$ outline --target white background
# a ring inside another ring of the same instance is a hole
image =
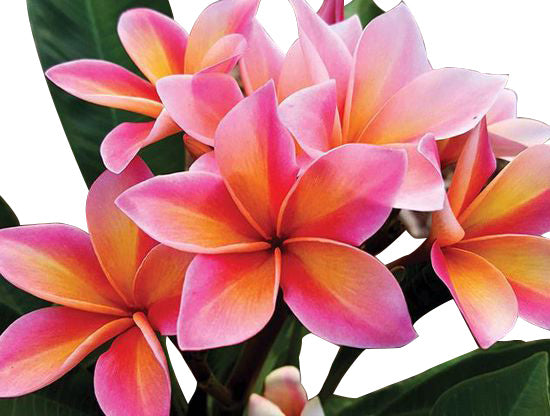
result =
[[[35,50],[27,18],[25,1],[20,0],[3,3],[3,20],[0,26],[1,62],[0,66],[2,125],[0,140],[0,193],[11,205],[23,223],[62,222],[85,228],[84,210],[86,190],[50,98]],[[415,16],[423,33],[429,56],[434,67],[455,66],[469,68],[491,73],[510,74],[509,86],[519,94],[519,115],[539,119],[550,124],[550,3],[546,0],[460,0],[409,0],[407,4]],[[337,392],[343,395],[355,397],[408,377],[476,348],[475,344],[455,305],[451,301],[426,316],[414,325],[420,337],[406,347],[396,350],[366,351],[345,377]],[[315,395],[320,388],[337,348],[309,334],[305,340],[302,355],[302,373],[305,386],[310,395]],[[282,48],[288,48],[297,35],[290,5],[284,0],[262,0],[258,17]],[[197,15],[211,0],[171,0],[176,18],[189,31]],[[547,332],[521,321],[506,339],[532,340],[548,337]],[[380,257],[388,262],[407,253],[418,243],[410,238],[403,238]],[[186,395],[193,393],[194,385],[182,369]],[[379,0],[378,4],[386,10],[397,4],[398,0]],[[318,8],[322,0],[309,0],[313,7]]]

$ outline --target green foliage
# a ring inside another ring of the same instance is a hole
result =
[[[443,416],[476,415],[497,416],[550,415],[550,409],[548,388],[550,340],[530,342],[500,342],[487,351],[477,350],[436,367],[416,376],[357,399],[350,399],[333,396],[325,401],[324,405],[327,415],[350,416]]]
[[[361,21],[363,27],[365,27],[371,20],[385,12],[379,8],[373,0],[354,0],[345,7],[345,14],[346,18],[351,16],[357,14]]]
[[[44,71],[57,64],[77,59],[101,59],[116,63],[138,73],[137,69],[125,52],[117,36],[116,27],[120,14],[126,10],[137,7],[146,7],[154,9],[172,17],[169,0],[27,0],[29,18],[39,57]],[[87,103],[64,92],[52,84],[48,83],[52,97],[71,147],[88,187],[105,168],[100,157],[99,148],[104,137],[112,128],[125,121],[146,121],[143,117],[117,110],[102,107]],[[181,134],[151,145],[142,155],[153,171],[158,174],[175,172],[184,169],[184,152]]]

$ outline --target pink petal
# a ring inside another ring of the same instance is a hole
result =
[[[88,195],[86,207],[87,224],[94,249],[109,281],[128,305],[132,305],[134,301],[133,294],[133,286],[136,272],[145,256],[157,243],[137,227],[115,204],[116,198],[122,193],[133,186],[152,177],[152,173],[144,162],[137,157],[121,174],[114,174],[108,171],[104,172],[93,184]]]
[[[181,350],[201,350],[215,348],[239,343],[253,336],[265,326],[273,314],[279,285],[280,263],[280,252],[264,251],[254,253],[211,255],[197,255],[187,271],[181,302],[180,315],[178,321],[178,341]]]
[[[118,33],[124,47],[132,59],[144,75],[153,83],[166,76],[184,72],[184,61],[187,42],[187,32],[170,18],[154,10],[144,8],[130,9],[121,15],[118,25]]]
[[[322,407],[319,397],[314,397],[314,398],[307,402],[301,414],[301,416],[325,416],[325,413]]]
[[[247,48],[247,43],[245,37],[239,34],[230,34],[221,38],[211,47],[201,63],[201,71],[198,73],[209,73],[216,72],[227,73],[232,71]]]
[[[251,23],[258,7],[259,0],[221,0],[212,4],[205,9],[198,18],[191,31],[188,42],[185,64],[185,72],[189,74],[198,72],[205,67],[201,66],[204,58],[211,48],[218,40],[227,35],[234,33],[246,35],[250,29]]]
[[[155,122],[132,123],[123,123],[113,129],[105,138],[101,145],[101,152],[102,158],[108,170],[114,173],[119,173],[124,170],[141,149],[164,138],[176,133],[181,130],[172,120],[164,109]]]
[[[340,36],[348,48],[351,54],[354,54],[355,50],[363,31],[361,23],[359,18],[356,14],[344,20],[332,25],[331,28],[334,32]]]
[[[301,383],[300,371],[296,367],[290,366],[284,366],[273,371],[266,377],[263,396],[271,402],[275,404],[282,410],[285,415],[300,415],[307,401],[307,394]]]
[[[390,11],[374,19],[366,28],[355,51],[353,69],[348,94],[344,119],[344,135],[346,139],[351,140],[358,139],[365,128],[386,102],[396,93],[420,75],[430,70],[431,66],[428,61],[422,37],[419,29],[412,15],[407,7],[402,3]],[[428,129],[423,131],[422,135],[432,131]],[[405,139],[410,137],[400,137]]]
[[[281,280],[285,300],[298,319],[313,333],[335,344],[361,348],[382,348],[403,346],[414,339],[416,335],[411,323],[404,297],[396,280],[386,267],[375,258],[358,249],[328,240],[312,239],[294,239],[285,241],[282,265]]]
[[[352,66],[352,56],[343,40],[312,10],[305,0],[290,0],[295,12],[298,24],[301,45],[308,60],[308,53],[305,48],[313,47],[318,56],[325,67],[330,78],[336,80],[338,97],[339,109],[343,110],[347,87]],[[308,64],[311,71],[315,70],[319,63],[309,61]]]
[[[327,23],[332,24],[340,22],[344,19],[344,0],[324,0],[317,14]]]
[[[259,22],[254,21],[249,35],[247,48],[240,61],[240,72],[246,94],[250,95],[259,88],[272,79],[277,82],[283,65],[284,55]]]
[[[150,251],[144,259],[137,273],[134,285],[134,294],[137,304],[147,309],[147,317],[153,327],[164,335],[175,335],[177,330],[177,319],[184,278],[188,267],[194,255],[159,244]]]
[[[515,295],[512,289],[501,272],[485,259],[471,252],[455,248],[444,248],[442,251],[437,243],[432,248],[431,257],[434,270],[450,290],[473,335],[481,348],[488,348],[507,334],[516,323],[518,311],[518,307]]]
[[[272,81],[234,107],[221,122],[216,133],[216,141],[215,155],[220,171],[241,211],[264,237],[274,235],[277,217],[282,202],[296,179],[298,168],[296,163],[295,148],[292,138],[279,119],[274,85]]]
[[[282,121],[291,132],[302,148],[310,157],[315,158],[335,147],[342,144],[341,130],[337,108],[336,87],[334,79],[321,84],[312,86],[296,92],[283,101],[279,107],[279,113]]]
[[[86,312],[64,307],[49,307],[31,312],[21,317],[9,326],[0,337],[0,397],[9,397],[20,396],[37,390],[57,380],[73,368],[87,355],[96,348],[133,325],[131,319]]]
[[[503,89],[498,96],[496,101],[487,114],[487,121],[488,125],[501,121],[516,118],[517,116],[517,96],[515,92],[509,89]]]
[[[167,110],[175,122],[188,134],[207,145],[213,146],[215,132],[221,120],[236,104],[242,100],[243,96],[236,81],[230,75],[215,73],[210,74],[184,75],[178,75],[165,78],[157,83],[158,92]]]
[[[164,244],[179,250],[203,253],[253,251],[263,249],[269,246],[244,218],[233,201],[221,177],[204,172],[187,172],[156,177],[132,188],[118,198],[117,205],[142,229],[154,238]]]
[[[396,195],[402,183],[406,167],[406,156],[404,151],[360,144],[347,144],[330,151],[315,161],[300,177],[284,203],[278,223],[278,235],[282,237],[315,237],[328,238],[354,245],[359,245],[378,230],[387,218],[389,214]]]
[[[441,173],[437,146],[433,135],[428,134],[416,143],[397,144],[391,147],[405,149],[407,153],[407,171],[404,181],[394,202],[394,207],[418,211],[433,211],[441,209],[444,203],[445,193],[444,181]]]
[[[254,393],[250,396],[248,404],[247,413],[250,416],[286,416],[276,405],[263,397]]]
[[[493,148],[497,157],[502,158],[508,158],[516,156],[528,147],[544,143],[550,139],[550,127],[546,124],[536,120],[521,118],[515,118],[493,123],[489,128],[489,136]]]
[[[127,315],[126,308],[122,300],[113,289],[102,270],[95,255],[88,234],[77,228],[68,225],[52,224],[50,225],[31,225],[0,230],[0,274],[17,287],[47,301],[87,311],[117,315]]]
[[[496,168],[496,161],[488,136],[485,117],[469,134],[464,147],[459,157],[448,192],[449,203],[457,218],[478,194],[494,172]]]
[[[116,416],[132,415],[141,416],[168,416],[170,411],[170,396],[171,392],[169,376],[164,363],[160,362],[148,342],[139,328],[133,328],[115,339],[109,350],[100,356],[95,367],[94,381],[96,397],[101,408],[105,414]]]
[[[443,209],[432,214],[432,222],[429,240],[433,241],[437,240],[438,244],[442,247],[454,244],[463,239],[465,232],[452,210],[447,197],[445,194],[444,205]]]
[[[199,172],[210,173],[221,177],[218,166],[216,161],[214,151],[209,151],[211,152],[206,153],[201,156],[194,162],[193,162],[189,168],[189,172]]]
[[[438,139],[453,137],[472,129],[490,109],[506,82],[507,77],[483,74],[473,71],[456,68],[445,68],[427,72],[419,76],[389,99],[363,132],[359,140],[366,143],[390,143],[411,140],[430,132]]]
[[[502,272],[514,290],[518,300],[520,316],[532,323],[550,330],[550,281],[547,276],[550,269],[550,240],[542,237],[515,235],[502,235],[500,236],[484,237],[460,243],[457,247],[470,251],[484,258],[492,264]]]
[[[122,67],[109,62],[96,60],[76,60],[51,67],[46,73],[47,77],[60,88],[79,98],[96,104],[120,109],[138,113],[155,118],[160,114],[163,108],[153,86],[149,83]]]
[[[548,208],[550,201],[550,176],[542,173],[550,171],[550,147],[543,145],[538,145],[525,150],[516,158],[483,190],[466,210],[460,215],[459,219],[466,232],[466,237],[471,238],[484,235],[512,233],[523,234],[541,234],[550,231],[550,212]]]

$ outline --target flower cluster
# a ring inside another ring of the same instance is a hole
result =
[[[479,345],[485,349],[504,336],[519,316],[550,330],[550,242],[539,235],[550,231],[550,149],[541,143],[550,137],[550,128],[539,121],[517,118],[515,93],[505,88],[506,77],[456,68],[431,68],[419,29],[404,3],[374,19],[364,30],[357,15],[343,20],[343,1],[326,1],[317,15],[304,0],[291,0],[298,22],[299,38],[284,55],[254,17],[260,0],[219,0],[201,13],[189,35],[171,19],[150,9],[130,9],[119,18],[118,33],[126,51],[146,79],[110,62],[85,59],[61,64],[47,71],[48,78],[63,90],[89,102],[138,113],[154,121],[120,124],[105,137],[100,150],[107,169],[90,188],[86,210],[89,233],[64,225],[31,225],[0,230],[0,273],[15,286],[57,305],[26,314],[11,325],[0,337],[0,397],[18,396],[40,389],[68,372],[96,347],[114,338],[110,348],[97,360],[94,383],[98,402],[107,415],[169,415],[170,383],[167,361],[156,334],[177,335],[180,350],[204,350],[241,343],[261,331],[272,317],[280,298],[309,331],[335,344],[360,348],[403,347],[416,337],[403,292],[388,267],[359,247],[380,229],[394,209],[433,212],[431,232],[423,246],[438,276],[448,287]],[[282,368],[267,378],[264,396],[252,395],[249,414],[323,414],[318,401],[308,403],[295,368]],[[183,130],[185,147],[196,160],[186,172],[154,177],[137,153],[146,146]],[[441,168],[456,167],[448,188]],[[512,160],[496,177],[497,158]]]

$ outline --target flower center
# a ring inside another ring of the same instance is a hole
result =
[[[272,239],[267,241],[271,245],[273,249],[278,248],[282,248],[282,245],[285,240],[284,238],[278,237],[273,237]]]

